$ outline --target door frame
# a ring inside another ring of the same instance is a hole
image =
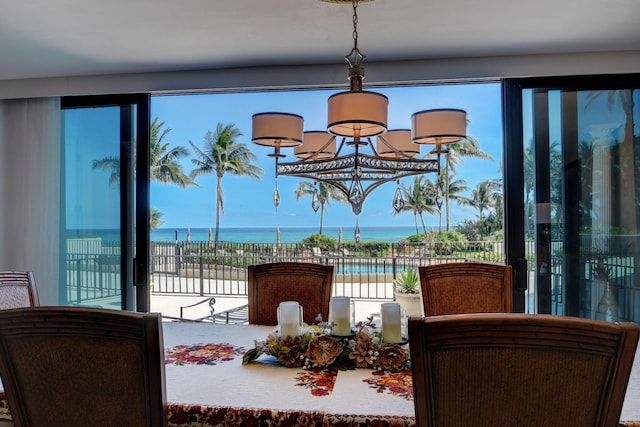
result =
[[[81,96],[61,97],[61,109],[120,106],[121,122],[120,135],[121,141],[128,139],[132,135],[131,106],[136,105],[135,126],[135,169],[127,168],[132,162],[121,162],[120,183],[121,210],[120,214],[122,251],[120,260],[122,296],[122,310],[146,312],[150,311],[149,250],[150,230],[149,225],[150,217],[150,93],[136,94]],[[121,144],[120,157],[130,159],[132,154],[126,144]],[[135,227],[134,236],[128,231]],[[135,187],[131,183],[135,178]]]
[[[504,148],[503,153],[505,192],[505,214],[504,223],[506,262],[514,267],[515,275],[513,296],[514,312],[524,312],[525,308],[524,299],[527,288],[527,270],[525,254],[525,222],[523,158],[523,120],[522,91],[528,89],[577,91],[600,90],[621,90],[640,87],[640,74],[605,74],[599,75],[540,77],[504,79],[502,83],[503,99]],[[578,281],[570,278],[579,269],[578,244],[566,246],[566,265],[568,269],[565,284],[565,296],[564,315],[573,316],[580,316],[580,291]],[[566,196],[574,199],[578,196],[575,190],[576,180],[575,171],[566,170],[565,174],[568,179],[564,189]],[[537,312],[551,312],[551,298],[543,298],[542,303],[537,305]],[[549,176],[549,162],[536,163],[536,177],[543,173]],[[567,231],[572,234],[566,237],[573,240],[578,234],[578,229]],[[544,157],[544,153],[538,153],[538,160]],[[569,121],[575,119],[568,116]],[[544,170],[538,171],[539,166]]]

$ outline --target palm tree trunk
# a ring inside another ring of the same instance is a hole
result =
[[[223,177],[217,174],[216,197],[216,216],[215,233],[214,246],[217,253],[219,238],[219,227],[221,210],[222,202],[222,187],[221,182]]]
[[[325,204],[321,202],[320,224],[319,234],[322,235],[323,231],[323,224],[324,208]]]
[[[420,213],[420,218],[424,234],[426,235],[427,233],[426,226],[424,220],[423,215],[424,214]]]
[[[450,225],[450,221],[449,198],[449,164],[448,153],[445,157],[445,199],[446,221],[446,231],[449,231]]]
[[[419,233],[417,217],[417,213],[415,211],[414,214],[414,220],[416,232],[416,235],[420,234]]]

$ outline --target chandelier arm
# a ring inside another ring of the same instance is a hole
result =
[[[315,180],[319,182],[321,182],[331,186],[335,188],[345,195],[348,199],[348,195],[349,191],[348,187],[341,182],[338,182],[334,181],[315,178],[312,178]]]
[[[342,137],[342,138],[338,147],[336,151],[336,153],[334,157],[335,158],[339,157],[339,156],[344,145],[345,145],[346,137]]]

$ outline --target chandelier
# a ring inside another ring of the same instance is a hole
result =
[[[255,113],[252,118],[252,143],[275,148],[269,156],[275,158],[276,168],[276,186],[273,198],[276,209],[280,201],[277,185],[277,177],[281,175],[305,178],[330,185],[344,194],[349,202],[356,217],[356,235],[358,235],[357,219],[366,198],[373,190],[390,181],[399,182],[400,178],[432,172],[438,173],[440,169],[440,155],[447,151],[446,145],[466,138],[466,112],[459,109],[433,109],[416,112],[411,117],[411,128],[387,130],[388,98],[382,94],[362,89],[364,70],[362,63],[366,57],[358,48],[357,13],[358,2],[373,0],[320,0],[332,3],[351,3],[353,10],[353,34],[354,46],[345,58],[349,65],[350,90],[333,94],[328,99],[328,118],[326,131],[304,131],[303,117],[296,114],[277,112]],[[405,206],[399,186],[392,201],[393,208],[398,212]],[[293,148],[298,161],[282,162],[282,148]],[[434,147],[424,157],[420,157],[420,146],[430,143]],[[317,188],[312,201],[312,207],[317,210]]]

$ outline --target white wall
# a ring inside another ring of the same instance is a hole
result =
[[[72,77],[0,81],[0,99],[40,97],[45,96],[79,95],[148,92],[152,93],[238,90],[244,88],[260,90],[279,88],[308,87],[347,87],[347,66],[343,63],[331,65],[284,67],[261,67],[229,69]],[[640,51],[622,51],[568,54],[467,58],[397,62],[372,62],[366,64],[365,86],[372,85],[469,80],[495,80],[508,77],[633,73],[640,72]]]

